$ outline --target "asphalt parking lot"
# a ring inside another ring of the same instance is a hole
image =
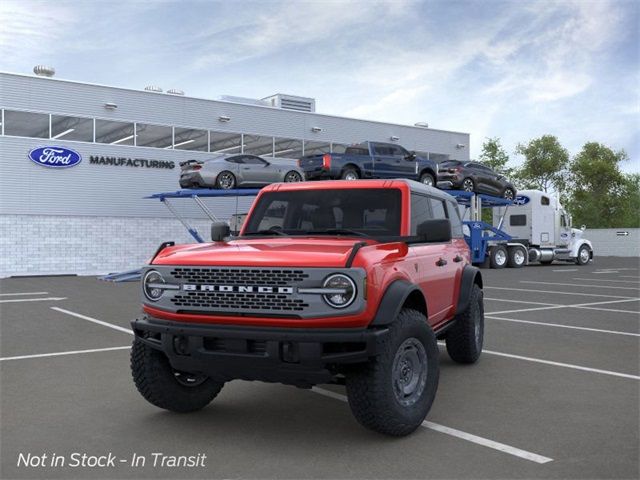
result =
[[[129,372],[129,320],[139,312],[137,283],[111,284],[89,277],[10,278],[0,281],[0,374],[1,478],[509,478],[639,478],[640,295],[639,259],[602,257],[584,268],[573,265],[532,266],[521,270],[484,270],[486,310],[485,351],[476,366],[455,365],[441,348],[440,385],[436,400],[424,426],[407,438],[389,438],[364,430],[353,418],[339,386],[325,386],[309,391],[286,386],[236,381],[226,385],[219,397],[204,411],[186,415],[166,413],[150,405],[136,391]],[[115,466],[71,467],[72,454],[116,455]],[[205,466],[153,466],[154,454],[197,456]],[[21,454],[34,466],[18,465]],[[136,466],[135,455],[146,460],[145,466]],[[61,456],[66,465],[50,466]]]

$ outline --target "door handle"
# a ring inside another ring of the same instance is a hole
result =
[[[248,167],[243,167],[243,170],[249,170],[252,168]]]
[[[436,263],[437,266],[440,267],[447,265],[448,262],[443,258],[440,258]]]
[[[463,261],[463,257],[459,256],[461,255],[456,255],[456,257],[454,257],[453,261],[456,263],[462,262]]]

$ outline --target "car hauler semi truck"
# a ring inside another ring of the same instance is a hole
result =
[[[519,192],[512,205],[505,207],[501,207],[493,209],[493,223],[494,227],[508,234],[511,238],[510,244],[520,243],[528,249],[528,262],[539,262],[543,264],[551,264],[554,260],[572,262],[582,265],[589,263],[593,258],[593,248],[591,242],[583,238],[585,225],[579,229],[573,228],[571,216],[564,209],[557,198],[539,190],[524,190]]]

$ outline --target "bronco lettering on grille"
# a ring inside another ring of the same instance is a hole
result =
[[[182,284],[182,290],[187,291],[215,292],[234,293],[259,293],[270,294],[274,293],[279,294],[293,294],[294,290],[293,287],[266,286],[255,286],[233,285],[207,285],[203,284],[199,285],[191,284]]]

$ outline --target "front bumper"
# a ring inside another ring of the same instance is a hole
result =
[[[147,316],[131,322],[136,339],[166,354],[173,368],[177,370],[192,373],[203,373],[217,381],[228,381],[237,379],[284,383],[304,387],[332,381],[343,365],[365,362],[378,354],[381,342],[388,333],[388,328],[372,329],[317,329],[258,327],[240,327],[224,325],[187,324],[166,321]]]

